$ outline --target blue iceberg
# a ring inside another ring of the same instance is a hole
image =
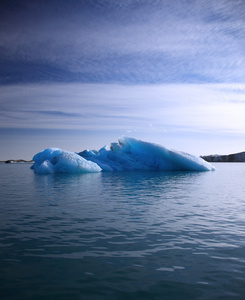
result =
[[[118,143],[113,143],[109,146],[105,146],[98,151],[94,150],[86,150],[79,153],[68,152],[57,148],[49,148],[35,155],[33,159],[35,163],[32,167],[35,173],[85,173],[105,171],[127,171],[138,170],[161,171],[211,171],[215,170],[214,166],[199,157],[180,151],[170,150],[162,146],[142,141],[127,137],[124,137],[119,139]]]
[[[75,153],[66,151],[56,148],[49,148],[41,152],[40,152],[33,157],[34,163],[31,168],[33,169],[35,173],[45,174],[54,173],[85,173],[100,172],[101,168],[97,164],[87,160]]]

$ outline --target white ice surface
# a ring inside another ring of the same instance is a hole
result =
[[[35,162],[32,167],[35,173],[43,173],[41,174],[50,173],[83,173],[100,172],[101,168],[96,164],[83,158],[77,154],[72,152],[65,151],[57,148],[49,148],[37,154],[32,158]]]

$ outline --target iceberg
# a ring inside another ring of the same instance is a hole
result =
[[[35,173],[85,173],[105,171],[131,171],[135,170],[162,171],[211,171],[215,170],[214,166],[199,157],[181,151],[171,150],[159,145],[127,137],[123,137],[118,140],[118,143],[111,143],[110,146],[105,146],[98,151],[94,150],[85,150],[79,153],[68,152],[57,148],[49,148],[35,155],[33,159],[35,163],[32,167]]]
[[[49,148],[40,152],[33,157],[34,163],[31,168],[33,169],[35,173],[43,174],[56,173],[87,173],[100,172],[101,168],[97,164],[87,160],[75,153],[62,150],[58,148]]]
[[[147,142],[142,141],[127,137],[123,137],[119,139],[118,143],[113,143],[109,146],[104,147],[98,151],[93,150],[93,151],[86,150],[79,153],[80,156],[99,165],[103,171],[116,171],[139,170],[166,171],[211,171],[216,169],[212,165],[201,158],[181,151],[169,150],[162,146]]]

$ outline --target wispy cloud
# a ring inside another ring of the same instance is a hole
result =
[[[41,110],[39,111],[25,111],[25,113],[30,114],[36,114],[47,115],[53,117],[58,117],[62,118],[66,117],[79,118],[84,117],[84,115],[76,113],[68,113],[63,111],[47,110]]]
[[[61,79],[69,81],[68,77],[73,74],[75,81],[91,81],[104,82],[108,81],[141,82],[227,82],[242,81],[245,64],[243,49],[243,39],[245,32],[245,21],[243,16],[245,5],[244,1],[172,1],[126,1],[123,5],[116,1],[101,1],[91,3],[79,2],[74,6],[64,2],[54,1],[50,2],[24,1],[20,9],[3,11],[1,20],[2,24],[0,34],[1,56],[18,63],[22,61],[52,66],[68,73]],[[58,80],[60,75],[50,69],[47,78]]]
[[[159,85],[135,85],[73,84],[33,85],[0,87],[1,97],[1,106],[4,112],[0,124],[1,128],[36,128],[69,129],[104,130],[145,131],[157,130],[159,132],[174,130],[184,132],[240,132],[245,133],[245,122],[243,114],[245,110],[245,85],[238,84],[228,85],[224,84],[208,85],[171,84]]]

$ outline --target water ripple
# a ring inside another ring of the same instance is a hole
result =
[[[139,299],[161,299],[162,294],[172,295],[176,290],[176,296],[187,295],[185,299],[242,299],[245,292],[244,284],[245,270],[245,222],[244,215],[245,209],[244,164],[227,165],[219,164],[216,172],[203,173],[189,172],[164,173],[154,172],[135,172],[74,175],[58,175],[36,176],[24,166],[9,166],[11,170],[3,166],[6,172],[1,173],[2,186],[0,208],[0,249],[2,269],[1,279],[4,284],[2,289],[9,290],[15,282],[16,294],[32,290],[30,286],[42,286],[44,292],[43,298],[50,296],[50,285],[64,292],[68,288],[79,294],[81,290],[94,299],[107,299],[114,295],[126,296],[131,295]],[[189,289],[193,290],[193,296],[188,293]]]

